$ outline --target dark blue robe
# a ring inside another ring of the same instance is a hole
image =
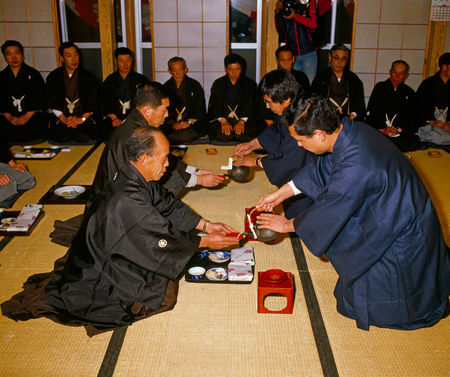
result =
[[[264,157],[261,160],[265,172],[269,180],[273,185],[280,186],[286,183],[293,178],[298,170],[304,166],[306,158],[309,154],[303,148],[299,148],[295,139],[290,135],[288,127],[284,126],[281,122],[279,117],[276,117],[275,121],[262,132],[257,137],[259,143],[269,155]]]
[[[294,179],[295,186],[314,201],[313,205],[297,215],[294,221],[295,231],[314,255],[326,254],[339,276],[334,293],[337,300],[337,310],[342,314],[356,320],[358,327],[368,331],[370,325],[401,329],[414,329],[433,325],[443,316],[450,292],[450,268],[449,251],[444,242],[438,217],[428,194],[416,172],[409,162],[391,142],[376,130],[365,124],[344,119],[342,129],[333,148],[333,153],[311,160]]]

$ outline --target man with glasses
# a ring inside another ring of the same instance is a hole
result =
[[[349,59],[350,53],[349,49],[343,44],[336,44],[331,49],[329,55],[329,60],[330,66],[320,73],[316,77],[312,84],[311,91],[325,96],[335,107],[340,118],[347,116],[352,119],[362,120],[366,116],[363,84],[356,74],[352,72],[346,67]]]

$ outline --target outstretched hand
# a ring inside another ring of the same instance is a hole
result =
[[[258,225],[258,227],[273,230],[279,233],[286,233],[295,231],[293,223],[294,219],[287,219],[286,217],[273,214],[263,213],[258,216],[256,221]]]
[[[221,249],[236,245],[239,245],[239,241],[237,237],[228,237],[221,233],[212,233],[202,237],[200,242],[199,247],[207,247],[213,249]]]
[[[278,190],[268,194],[263,195],[258,201],[256,208],[265,212],[272,212],[275,206],[281,203],[289,197],[294,196],[294,192],[289,184],[285,184],[280,188]]]
[[[256,157],[248,156],[244,156],[246,157],[241,157],[232,162],[234,166],[239,166],[256,167]]]
[[[209,233],[223,233],[224,235],[230,233],[238,233],[235,229],[228,225],[223,223],[219,222],[214,223],[208,222],[206,228],[206,232]]]
[[[241,157],[245,156],[253,151],[253,150],[261,148],[261,146],[259,143],[257,138],[254,139],[248,142],[239,144],[237,145],[234,151],[234,155],[237,157]]]
[[[215,174],[208,170],[202,169],[197,172],[197,185],[199,185],[205,187],[214,187],[220,184],[226,178],[222,175]]]

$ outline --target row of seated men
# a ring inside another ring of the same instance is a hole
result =
[[[9,40],[4,43],[1,49],[8,65],[0,74],[0,84],[3,89],[0,95],[0,129],[10,143],[25,143],[45,138],[62,143],[72,141],[82,143],[109,137],[114,128],[121,124],[133,107],[133,99],[137,86],[150,82],[147,78],[133,70],[134,54],[127,48],[119,48],[114,52],[118,70],[107,77],[101,87],[95,76],[80,66],[79,48],[71,42],[65,42],[58,48],[63,65],[48,74],[46,86],[39,72],[25,64],[22,45],[18,41]],[[376,85],[369,100],[367,111],[365,105],[363,84],[356,74],[347,69],[350,51],[343,45],[334,45],[329,54],[329,67],[317,75],[311,86],[306,75],[300,71],[293,70],[295,57],[291,49],[284,45],[276,51],[277,67],[292,72],[303,90],[324,95],[335,107],[341,118],[348,116],[353,119],[365,121],[388,136],[408,141],[417,139],[415,134],[420,127],[431,125],[442,129],[445,144],[445,135],[448,130],[447,111],[450,100],[450,88],[448,83],[450,54],[443,54],[439,61],[440,71],[423,82],[416,93],[405,83],[410,67],[403,59],[394,61],[389,72],[389,79]],[[263,101],[255,82],[245,75],[246,61],[238,54],[229,54],[224,58],[225,74],[213,83],[208,108],[206,113],[204,92],[200,83],[187,75],[188,68],[184,58],[176,57],[169,60],[168,67],[172,77],[164,85],[169,93],[170,101],[169,114],[163,129],[172,144],[188,143],[207,135],[214,141],[249,141],[273,122],[274,115]]]

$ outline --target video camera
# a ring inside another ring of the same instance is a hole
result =
[[[309,10],[310,0],[281,0],[282,4],[282,8],[280,10],[281,15],[285,16],[286,17],[291,15],[292,11],[293,11],[297,14],[299,14],[305,16],[307,15]]]

